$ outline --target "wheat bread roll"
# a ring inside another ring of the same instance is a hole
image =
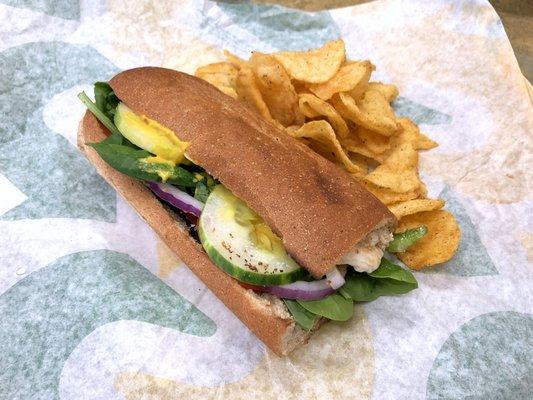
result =
[[[202,246],[190,236],[187,228],[183,221],[162,204],[142,182],[127,176],[115,170],[99,157],[95,150],[85,144],[104,140],[110,133],[88,110],[79,124],[77,142],[80,149],[94,166],[99,174],[127,201],[165,243],[248,328],[278,356],[286,355],[307,341],[314,330],[318,329],[323,320],[318,321],[313,331],[308,332],[298,326],[288,312],[281,300],[272,296],[260,296],[245,288],[210,261]]]
[[[196,77],[169,69],[154,67],[144,67],[124,71],[111,79],[110,84],[118,98],[136,113],[154,120],[172,130],[180,140],[190,142],[186,155],[217,179],[258,213],[282,240],[287,252],[316,278],[321,278],[348,252],[371,232],[385,226],[391,230],[397,221],[383,204],[342,169],[317,154],[273,124],[265,120],[245,104],[224,94],[210,84]]]

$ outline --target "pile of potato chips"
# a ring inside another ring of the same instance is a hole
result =
[[[369,81],[375,68],[370,61],[352,61],[346,59],[345,44],[341,39],[327,43],[321,48],[304,52],[280,52],[272,54],[253,52],[249,60],[244,60],[226,51],[226,61],[197,68],[196,75],[212,84],[227,95],[250,104],[265,118],[284,129],[289,135],[303,142],[316,152],[341,166],[385,204],[399,220],[397,232],[423,225],[427,226],[428,234],[405,252],[396,254],[405,264],[414,269],[442,263],[451,259],[457,250],[461,234],[454,216],[443,209],[444,200],[428,199],[426,187],[420,179],[418,169],[419,151],[431,149],[439,145],[419,131],[418,126],[407,118],[398,118],[390,104],[399,94],[395,85]]]

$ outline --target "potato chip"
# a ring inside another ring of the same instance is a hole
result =
[[[251,105],[267,120],[273,120],[267,106],[263,99],[255,79],[255,76],[251,68],[246,67],[239,70],[238,72],[236,84],[236,90],[239,99]]]
[[[362,83],[355,88],[354,89],[347,92],[345,93],[347,94],[353,98],[356,102],[361,100],[364,94],[368,89],[368,83]]]
[[[339,136],[341,138],[345,138],[348,136],[349,130],[345,121],[332,105],[320,99],[312,94],[301,94],[299,97],[299,108],[303,115],[309,118],[315,118],[325,116],[333,127],[335,131]]]
[[[243,68],[247,66],[247,61],[235,55],[227,50],[224,50],[224,55],[230,64],[231,63],[235,68],[239,69]]]
[[[293,125],[285,127],[286,132],[290,135],[294,132],[298,130],[301,127],[298,125]]]
[[[349,173],[355,178],[359,180],[363,178],[368,172],[369,166],[369,159],[366,157],[359,154],[348,154],[349,158],[351,162],[359,167],[361,171],[353,172]]]
[[[422,133],[419,133],[419,135],[418,139],[416,143],[416,149],[419,150],[429,150],[438,146],[438,143],[434,141],[433,140]]]
[[[427,211],[431,211],[440,209],[444,207],[445,201],[438,199],[414,199],[390,205],[389,210],[395,215],[397,219],[401,219],[402,217],[420,212]]]
[[[353,153],[359,154],[368,158],[375,160],[379,163],[384,162],[385,158],[381,155],[372,151],[364,145],[363,141],[358,137],[356,133],[351,132],[347,138],[342,139],[341,144],[348,152]]]
[[[428,193],[426,185],[421,181],[420,182],[420,186],[416,189],[417,197],[418,198],[426,198]]]
[[[419,130],[416,124],[408,118],[403,117],[403,118],[396,119],[401,129],[399,133],[403,138],[403,140],[412,143],[414,147],[418,140],[419,134]]]
[[[428,150],[438,146],[438,143],[437,143],[420,132],[419,127],[413,122],[407,118],[399,118],[398,122],[402,129],[402,134],[406,140],[412,143],[416,150]]]
[[[203,66],[198,68],[195,73],[195,76],[200,77],[204,75],[213,74],[217,74],[217,73],[229,75],[236,75],[237,70],[231,63],[225,62],[217,62],[219,63],[214,63]]]
[[[367,90],[357,104],[353,97],[345,93],[338,93],[333,96],[331,101],[334,107],[344,119],[350,120],[357,124],[375,132],[387,136],[391,136],[398,130],[399,126],[396,121],[393,111],[386,99],[380,92],[373,90]]]
[[[415,244],[409,248],[403,253],[397,253],[397,257],[408,266],[413,269],[420,269],[432,265],[440,264],[450,260],[458,249],[461,236],[461,231],[453,215],[447,211],[443,210],[436,210],[417,213],[403,217],[399,222],[396,232],[402,232],[408,229],[415,228],[421,225],[426,225],[428,229],[428,234]]]
[[[362,141],[365,146],[374,153],[381,154],[388,150],[391,146],[390,137],[384,136],[374,132],[362,127],[358,127],[357,134]]]
[[[293,87],[289,76],[286,72],[282,65],[277,62],[275,58],[270,55],[254,52],[249,62],[250,67],[253,69],[258,87],[262,95],[263,100],[268,106],[271,116],[285,126],[293,124],[303,124],[304,118],[300,111],[298,104],[298,96]]]
[[[292,82],[296,92],[299,94],[309,93],[309,94],[311,93],[308,88],[307,84],[305,82],[295,81],[293,80]]]
[[[319,143],[324,146],[319,146],[319,148],[326,146],[327,151],[333,156],[334,156],[336,161],[342,164],[348,172],[364,174],[364,172],[361,167],[352,162],[346,153],[342,148],[331,125],[326,120],[319,120],[306,123],[299,129],[297,131],[290,133],[292,137],[299,138],[307,138]]]
[[[318,49],[299,52],[284,52],[274,53],[273,56],[280,62],[291,77],[293,79],[310,83],[322,83],[328,81],[337,73],[345,59],[345,43],[341,40],[335,40],[327,43]]]
[[[391,148],[389,152],[384,153],[385,158],[384,162],[368,175],[365,179],[373,183],[378,186],[389,188],[395,192],[402,193],[410,191],[417,190],[422,184],[418,176],[418,153],[415,148],[419,136],[417,128],[410,120],[404,118],[398,121],[401,128],[398,134],[391,138]],[[426,191],[424,186],[423,191]]]
[[[395,85],[391,84],[386,84],[379,82],[370,82],[368,85],[368,90],[375,90],[381,93],[389,103],[396,99],[399,94],[398,88]]]
[[[365,177],[366,180],[380,187],[389,188],[395,192],[402,193],[416,190],[420,185],[417,168],[418,164],[418,154],[411,143],[405,141],[400,138],[396,138],[392,152],[388,156],[382,164]]]
[[[380,168],[384,165],[381,165],[364,178],[378,186],[388,188],[399,193],[403,193],[415,190],[419,185],[420,182],[416,170],[407,170],[400,173],[387,166]]]
[[[329,145],[320,142],[315,140],[303,138],[295,138],[298,140],[306,140],[306,145],[312,150],[319,155],[346,170],[344,164],[338,159],[336,154]]]
[[[211,64],[198,68],[195,73],[196,76],[208,82],[216,87],[224,93],[234,98],[237,98],[236,83],[238,71],[232,64],[225,62],[220,62]]]
[[[367,190],[371,192],[375,196],[383,203],[387,205],[403,201],[411,200],[417,198],[418,194],[416,191],[412,191],[401,193],[396,193],[389,189],[376,186],[370,182],[363,180],[361,182]]]
[[[341,67],[337,73],[328,81],[320,84],[309,85],[309,90],[323,100],[329,100],[335,93],[346,92],[359,89],[364,91],[374,67],[369,61],[361,61],[347,64]]]

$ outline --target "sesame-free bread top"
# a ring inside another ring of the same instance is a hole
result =
[[[395,223],[394,217],[383,204],[342,169],[317,154],[263,118],[245,104],[226,95],[205,81],[181,72],[157,67],[144,67],[124,71],[111,79],[110,84],[118,98],[139,115],[144,115],[171,129],[179,139],[190,142],[186,155],[216,178],[263,218],[275,233],[280,236],[288,253],[314,276],[319,279],[334,266],[356,244],[376,228]]]

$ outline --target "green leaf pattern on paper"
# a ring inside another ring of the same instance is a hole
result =
[[[482,276],[495,275],[499,274],[481,239],[474,224],[460,201],[448,185],[442,191],[438,197],[446,201],[446,209],[453,213],[458,222],[461,229],[461,240],[459,248],[454,257],[449,261],[441,265],[431,268],[425,269],[424,272],[435,273],[448,273],[454,275],[467,277],[474,276]]]
[[[261,46],[269,48],[289,50],[305,50],[317,47],[330,40],[334,40],[340,37],[340,32],[335,22],[331,17],[328,11],[310,13],[294,9],[287,8],[276,5],[262,5],[238,2],[239,3],[221,2],[217,4],[224,16],[219,18],[214,18],[209,14],[204,14],[203,27],[219,41],[224,42],[227,46],[240,48],[244,51],[261,50]],[[243,43],[239,38],[232,35],[232,31],[227,29],[228,20],[257,39],[256,48],[247,48],[251,43]]]
[[[4,175],[28,197],[26,201],[0,217],[6,220],[64,217],[69,218],[83,218],[107,221],[115,221],[115,193],[94,170],[82,154],[62,136],[51,131],[44,123],[42,113],[44,106],[54,95],[79,84],[107,79],[119,70],[91,47],[58,42],[23,44],[0,53],[0,173]]]
[[[58,399],[58,387],[60,374],[64,363],[79,342],[98,327],[113,321],[124,320],[136,320],[160,325],[198,336],[211,336],[217,328],[212,321],[179,295],[171,288],[126,254],[104,250],[75,253],[61,258],[18,282],[0,297],[0,313],[2,320],[0,327],[0,358],[2,362],[0,373],[0,399]]]
[[[438,125],[450,124],[452,120],[452,115],[447,114],[413,101],[408,98],[400,96],[392,103],[395,113],[399,116],[408,117],[417,124]]]
[[[469,399],[476,400],[489,399],[493,400],[528,399],[533,398],[533,315],[508,311],[490,313],[477,316],[463,325],[444,342],[432,366],[427,383],[427,399]]]
[[[50,15],[67,19],[78,20],[80,17],[80,10],[79,1],[67,0],[1,0],[0,3],[20,8],[25,8],[44,13]]]

